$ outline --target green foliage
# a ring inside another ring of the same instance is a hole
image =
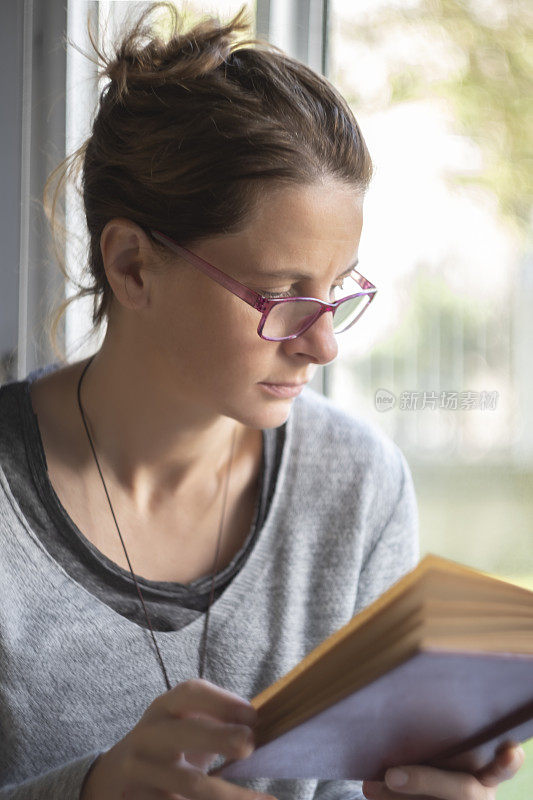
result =
[[[416,362],[419,387],[398,385],[395,389],[440,388],[453,389],[454,383],[463,376],[457,376],[457,346],[461,347],[461,358],[467,362],[479,352],[480,334],[485,336],[485,350],[490,362],[489,367],[496,370],[505,366],[506,352],[505,341],[500,337],[501,319],[507,312],[505,297],[493,305],[453,290],[443,272],[431,270],[421,263],[413,274],[406,277],[404,287],[397,287],[401,297],[402,317],[393,334],[381,343],[374,346],[366,358],[359,357],[354,368],[358,371],[367,360],[371,360],[372,372],[378,384],[380,374],[388,376],[391,372],[400,379],[410,373],[410,365]],[[437,368],[439,372],[437,384],[434,377]]]
[[[533,50],[531,43],[533,31],[533,7],[525,0],[494,0],[490,3],[479,0],[420,0],[414,4],[376,5],[354,23],[343,28],[344,33],[354,44],[370,48],[395,41],[396,37],[407,37],[413,46],[393,50],[394,56],[386,55],[391,95],[384,98],[384,106],[409,100],[432,98],[447,101],[453,110],[457,133],[468,136],[479,146],[483,159],[483,166],[479,173],[449,174],[449,183],[457,185],[474,185],[490,190],[497,197],[501,214],[521,232],[530,224],[533,177]],[[438,55],[455,66],[446,75],[438,61]],[[432,43],[435,51],[433,59],[428,56]]]

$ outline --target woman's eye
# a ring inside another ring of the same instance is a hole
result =
[[[260,293],[269,299],[276,299],[280,298],[293,296],[290,291],[273,291],[261,290]],[[333,284],[331,291],[332,291],[338,288],[342,289],[345,279],[343,279],[340,284]],[[294,295],[295,296],[299,295]]]
[[[292,294],[288,291],[282,292],[284,291],[275,292],[277,291],[270,291],[262,290],[260,293],[264,296],[270,299],[273,299],[281,297],[288,297]]]

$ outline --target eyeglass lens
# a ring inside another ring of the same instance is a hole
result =
[[[304,330],[314,318],[318,317],[321,307],[318,303],[312,301],[290,300],[273,306],[267,317],[262,333],[266,338],[279,339],[298,334]],[[345,301],[336,308],[333,317],[333,327],[334,333],[339,333],[351,326],[370,301],[370,295],[362,295]]]

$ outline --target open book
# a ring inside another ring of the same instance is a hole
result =
[[[259,715],[255,730],[256,750],[247,758],[225,762],[208,773],[226,778],[302,778],[383,780],[387,767],[418,763],[473,773],[490,763],[502,742],[522,742],[533,736],[533,592],[452,561],[428,554],[420,563],[338,631],[327,638],[290,671],[251,700]]]

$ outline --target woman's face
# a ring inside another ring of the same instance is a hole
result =
[[[171,267],[156,275],[150,284],[150,302],[136,314],[134,337],[144,341],[138,352],[161,366],[165,391],[176,392],[181,406],[185,400],[201,414],[225,415],[253,428],[277,427],[286,421],[295,398],[274,397],[261,383],[296,383],[309,381],[318,366],[333,362],[338,351],[330,313],[323,314],[312,327],[296,339],[280,342],[267,341],[258,336],[259,312],[178,256],[172,257]],[[363,219],[363,198],[353,189],[332,180],[327,183],[277,188],[266,192],[259,208],[248,227],[242,233],[214,237],[189,248],[196,254],[253,290],[316,297],[328,301],[331,286],[357,258]],[[280,273],[308,273],[308,278],[279,277]]]

